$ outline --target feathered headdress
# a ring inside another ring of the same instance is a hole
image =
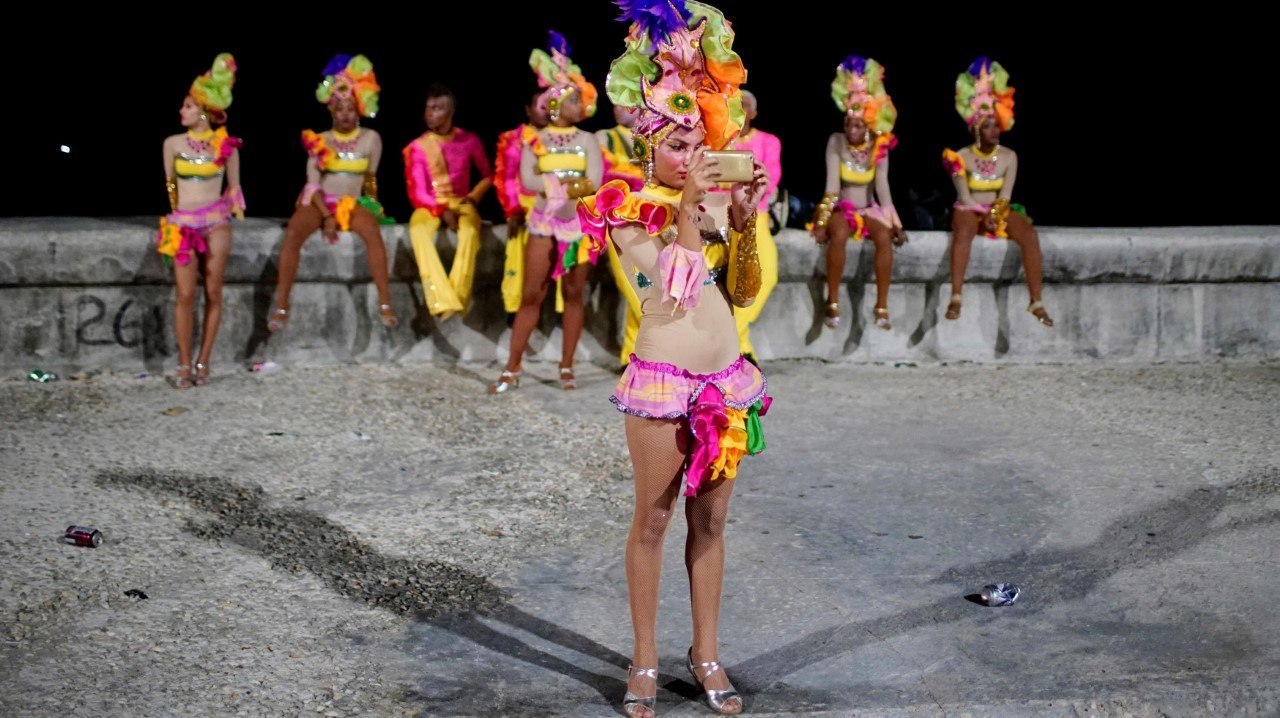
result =
[[[995,117],[1002,131],[1008,131],[1014,125],[1014,88],[1008,85],[1009,75],[1001,65],[985,57],[980,57],[971,64],[968,70],[959,74],[956,81],[956,110],[972,129],[977,126],[987,117]]]
[[[220,53],[216,57],[210,70],[195,78],[188,92],[193,99],[203,108],[215,124],[223,124],[226,120],[226,111],[232,103],[232,88],[234,84],[237,67],[233,56],[229,53]]]
[[[734,34],[731,25],[718,9],[694,0],[615,0],[622,12],[620,19],[630,23],[625,52],[613,62],[606,83],[607,96],[616,104],[641,108],[642,112],[633,129],[638,137],[637,152],[643,154],[657,137],[675,127],[704,127],[710,148],[720,149],[728,145],[741,130],[745,121],[740,86],[746,82],[746,71],[739,56],[732,49]]]
[[[561,97],[568,92],[574,91],[578,92],[587,117],[592,117],[596,113],[598,93],[594,85],[585,79],[580,69],[569,57],[571,51],[567,41],[560,33],[553,30],[549,32],[549,53],[541,49],[533,49],[529,59],[529,64],[537,76],[539,86],[547,89],[538,99],[539,107],[545,110],[554,117],[558,111],[558,107]]]
[[[875,133],[884,134],[892,130],[897,118],[897,111],[884,86],[884,67],[874,60],[856,55],[849,55],[837,68],[836,75],[831,85],[831,95],[838,108],[842,111],[862,118]]]
[[[322,103],[327,104],[337,97],[349,97],[353,99],[361,116],[371,118],[376,116],[380,91],[371,61],[362,54],[352,55],[340,54],[334,56],[323,71],[324,78],[317,88],[315,97]]]

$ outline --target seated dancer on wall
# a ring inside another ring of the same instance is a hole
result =
[[[424,116],[428,131],[403,148],[406,183],[410,201],[415,208],[409,224],[409,235],[420,273],[425,304],[430,313],[443,319],[465,311],[470,302],[481,238],[481,220],[476,206],[493,184],[493,174],[482,144],[476,135],[452,124],[457,101],[449,88],[435,84],[428,88]],[[447,274],[436,250],[435,241],[442,222],[457,234],[457,246],[452,265]],[[470,182],[473,171],[479,178],[473,187]]]
[[[333,124],[331,129],[322,133],[303,130],[302,141],[308,155],[306,170],[307,183],[297,201],[295,211],[287,225],[279,261],[276,303],[268,322],[270,331],[279,331],[287,326],[291,290],[296,275],[303,243],[318,229],[329,243],[337,242],[339,231],[353,231],[365,241],[368,264],[378,295],[380,321],[388,328],[398,327],[398,320],[390,302],[387,253],[378,224],[390,222],[377,199],[376,174],[382,152],[382,140],[377,131],[359,126],[361,117],[373,118],[377,114],[380,89],[370,61],[363,55],[336,55],[328,64],[316,92],[317,100],[328,107]]]
[[[1021,250],[1030,303],[1027,309],[1043,326],[1052,327],[1053,322],[1042,302],[1042,256],[1037,232],[1023,206],[1011,203],[1018,167],[1018,157],[1014,151],[1000,144],[1001,135],[1014,125],[1014,88],[1008,85],[1009,73],[999,64],[981,56],[957,77],[955,107],[970,129],[975,143],[958,151],[948,149],[943,152],[944,165],[952,176],[957,196],[952,212],[951,275],[952,293],[945,315],[947,319],[958,319],[961,313],[963,284],[973,240],[979,232],[991,239],[1003,238],[1015,242]]]
[[[889,152],[898,142],[892,131],[898,113],[884,87],[884,68],[873,59],[851,55],[837,67],[836,77],[831,86],[833,100],[844,115],[844,131],[830,135],[826,152],[826,191],[814,215],[813,231],[818,243],[827,243],[827,300],[824,324],[831,329],[840,324],[839,293],[846,259],[847,241],[872,240],[875,252],[876,303],[873,311],[875,324],[886,331],[891,328],[887,304],[893,264],[893,250],[908,240],[893,203],[888,180]]]

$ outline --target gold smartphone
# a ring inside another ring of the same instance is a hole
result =
[[[754,159],[752,151],[740,150],[708,150],[704,156],[717,159],[720,173],[717,181],[733,183],[746,183],[751,182],[754,176]]]

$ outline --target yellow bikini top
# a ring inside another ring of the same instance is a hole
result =
[[[851,158],[843,159],[840,166],[840,179],[843,184],[863,186],[871,184],[875,177],[875,165],[870,155],[876,151],[876,145],[871,142],[864,142],[862,148],[858,148],[859,153],[865,149],[868,153],[866,158],[870,163],[865,168],[859,165]],[[851,153],[855,148],[849,147]]]
[[[971,191],[998,191],[1002,189],[1004,185],[1004,177],[998,177],[994,179],[985,178],[974,171],[968,174],[967,182],[968,186]]]
[[[538,157],[537,164],[538,173],[554,173],[560,178],[568,175],[581,176],[585,174],[587,166],[585,149],[580,147],[558,148],[548,147],[546,153]]]
[[[846,160],[841,163],[840,170],[840,178],[842,183],[846,184],[866,186],[870,184],[874,181],[875,173],[875,167],[862,171],[851,161]]]
[[[575,178],[585,176],[587,166],[586,149],[578,145],[555,147],[540,142],[540,150],[537,157],[537,169],[540,174],[553,173],[559,178],[563,179],[569,177]],[[546,130],[553,135],[576,135],[579,131],[577,127],[569,127],[547,126]]]
[[[352,150],[348,151],[335,151],[333,156],[325,165],[324,172],[331,173],[363,175],[367,173],[370,162],[368,156],[364,153]],[[356,128],[353,132],[346,134],[339,133],[336,129],[331,131],[336,141],[347,142],[356,141],[360,134],[360,129]]]
[[[967,172],[967,184],[970,191],[1000,191],[1004,185],[1004,176],[995,174],[996,170],[994,163],[986,169],[980,161],[994,161],[998,154],[1000,148],[996,147],[990,154],[983,154],[976,145],[971,150],[975,158],[975,169]]]
[[[174,173],[181,179],[197,181],[201,181],[219,178],[224,174],[224,168],[216,163],[214,154],[201,152],[200,148],[208,147],[208,141],[216,136],[212,129],[202,133],[188,132],[188,146],[196,152],[179,152],[175,158],[174,165]],[[202,144],[196,145],[191,144],[192,139]]]
[[[213,155],[192,155],[181,153],[175,157],[174,170],[177,177],[187,180],[202,181],[219,178],[223,175],[224,167],[215,164]]]
[[[333,159],[328,162],[325,168],[326,172],[333,173],[354,174],[363,175],[367,172],[370,162],[368,158],[364,153],[354,152],[337,152]]]

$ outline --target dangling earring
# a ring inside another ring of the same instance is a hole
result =
[[[632,154],[642,167],[646,186],[650,186],[654,185],[653,175],[654,173],[654,155],[653,148],[648,139],[641,135],[637,134],[633,134]]]

